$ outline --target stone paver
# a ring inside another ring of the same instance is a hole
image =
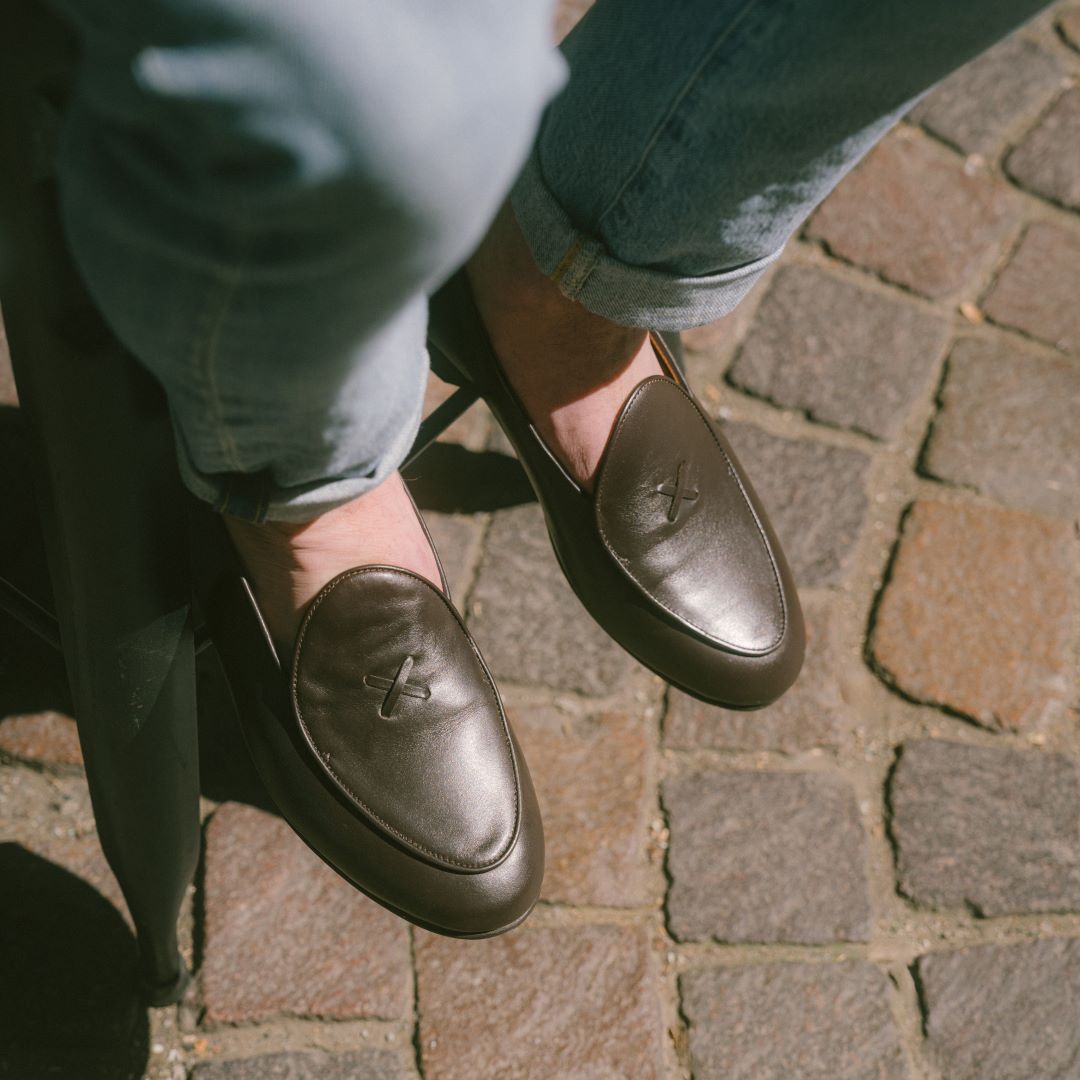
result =
[[[651,898],[646,847],[648,821],[654,811],[653,757],[651,732],[639,717],[611,712],[575,720],[549,706],[511,709],[510,717],[523,748],[537,792],[545,830],[545,872],[542,899],[553,902],[622,906],[645,905]]]
[[[1076,304],[1076,284],[1080,279],[1080,232],[1069,231],[1047,223],[1037,223],[1029,227],[1016,251],[983,300],[982,308],[995,322],[1014,328],[1067,352],[1080,351],[1080,305]]]
[[[76,725],[72,718],[54,712],[18,715],[0,719],[0,752],[20,760],[46,765],[81,768],[83,761]]]
[[[333,1054],[323,1051],[308,1050],[283,1052],[255,1057],[198,1064],[192,1072],[192,1080],[411,1080],[417,1075],[414,1069],[405,1064],[399,1056],[387,1051],[368,1051]]]
[[[864,484],[870,457],[857,450],[779,437],[746,423],[723,424],[723,429],[766,507],[792,569],[800,586],[831,585],[843,580],[869,508]]]
[[[1062,83],[1064,73],[1054,56],[1039,46],[1021,37],[1012,36],[969,63],[942,82],[911,114],[911,118],[966,153],[977,153],[988,156],[998,150],[1010,131],[1040,109]]]
[[[405,923],[361,895],[305,847],[283,820],[241,804],[225,804],[215,813],[206,831],[205,912],[206,958],[203,967],[203,993],[210,1023],[250,1022],[282,1013],[340,1019],[356,1017],[407,1018],[411,1009],[408,932]]]
[[[793,752],[817,746],[840,745],[850,733],[854,722],[853,710],[844,700],[840,680],[841,658],[835,643],[831,607],[827,601],[815,598],[802,602],[807,631],[807,652],[802,671],[793,688],[776,703],[761,710],[749,711],[728,710],[707,704],[671,688],[664,724],[665,745],[671,749],[770,750]]]
[[[1012,218],[1011,196],[1000,182],[978,172],[969,174],[949,152],[912,132],[900,130],[886,137],[824,202],[809,222],[808,235],[821,240],[838,257],[877,272],[888,279],[929,297],[941,297],[962,289],[999,240]]]
[[[1072,209],[1080,209],[1080,87],[1075,87],[1062,95],[1037,126],[1007,158],[1005,167],[1010,176],[1035,193]]]
[[[918,903],[935,908],[968,908],[986,917],[1017,913],[1080,910],[1080,774],[1075,761],[1062,755],[997,747],[970,746],[939,740],[915,740],[904,745],[890,785],[891,827],[897,845],[898,881],[901,890]]]
[[[992,729],[1039,729],[1069,695],[1071,620],[1069,585],[1076,545],[1069,525],[1014,510],[919,501],[911,509],[872,631],[871,653],[885,677],[911,698],[947,707]]]
[[[693,1076],[705,1080],[904,1080],[910,1075],[900,1036],[889,1007],[889,982],[883,973],[868,963],[778,963],[692,972],[680,977],[682,1005],[688,1020]]]
[[[561,691],[576,691],[595,696],[607,695],[623,688],[639,665],[593,622],[569,587],[552,552],[540,509],[535,504],[501,511],[494,516],[469,606],[469,624],[496,679],[545,686]]]
[[[852,428],[882,439],[894,437],[913,405],[926,392],[945,343],[946,323],[942,317],[928,315],[903,301],[852,285],[814,267],[785,267],[778,273],[729,374],[735,386],[785,407],[803,410],[811,418],[831,425]]]
[[[969,485],[1004,503],[1046,514],[1080,515],[1080,426],[1077,422],[1077,403],[1080,399],[1080,366],[1074,360],[1031,355],[1012,346],[1008,341],[961,340],[950,353],[940,397],[940,406],[920,466],[932,476],[952,483]]]
[[[1080,1074],[1080,1026],[1077,1022],[1077,1002],[1080,998],[1080,939],[1047,939],[1028,944],[987,946],[920,957],[917,967],[927,1011],[926,1034],[948,1080],[1075,1080]]]
[[[1080,7],[1072,7],[1066,9],[1060,17],[1057,25],[1062,38],[1080,52]]]
[[[661,1040],[663,1028],[657,1005],[656,959],[645,929],[626,926],[584,926],[519,930],[488,941],[456,942],[422,933],[417,935],[416,954],[422,1064],[425,1080],[470,1080],[495,1075],[501,1080],[551,1080],[555,1078],[628,1078],[652,1080],[662,1075]]]
[[[717,939],[728,942],[787,942],[814,944],[843,940],[866,940],[870,935],[871,919],[866,876],[866,842],[852,790],[836,777],[819,773],[711,772],[666,780],[662,795],[671,831],[668,867],[672,882],[668,902],[669,927],[679,940]]]
[[[479,543],[479,529],[477,523],[468,516],[459,514],[449,514],[430,511],[424,513],[424,518],[447,579],[452,597],[460,603],[467,583],[468,572],[474,557],[474,552]]]

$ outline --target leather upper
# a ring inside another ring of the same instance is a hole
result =
[[[687,393],[673,380],[658,375],[641,383],[629,397],[616,423],[598,471],[595,492],[596,525],[603,544],[621,570],[641,592],[689,630],[714,645],[750,655],[767,653],[783,641],[787,615],[778,570],[761,525],[721,439]]]
[[[429,862],[459,872],[478,872],[500,864],[513,847],[520,825],[522,796],[516,757],[499,697],[484,663],[451,603],[425,579],[403,569],[368,565],[348,571],[331,581],[310,604],[297,639],[292,675],[293,706],[303,735],[325,775],[373,826]]]

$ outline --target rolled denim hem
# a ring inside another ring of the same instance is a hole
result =
[[[706,276],[685,276],[626,264],[610,254],[602,242],[579,231],[545,184],[535,149],[511,191],[511,201],[519,225],[540,270],[558,285],[564,295],[581,303],[590,311],[619,324],[677,331],[708,323],[733,311],[771,264],[778,259],[784,248],[741,266]]]
[[[422,403],[408,424],[404,426],[393,444],[384,451],[373,469],[358,475],[341,475],[290,488],[282,488],[274,484],[269,470],[249,473],[206,473],[198,469],[177,429],[176,444],[179,473],[184,484],[193,495],[212,506],[214,510],[257,524],[269,521],[304,523],[352,500],[379,485],[406,460],[422,417]]]

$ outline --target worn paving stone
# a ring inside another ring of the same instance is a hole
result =
[[[1018,36],[1011,36],[961,68],[945,80],[912,111],[911,118],[966,153],[993,154],[1016,124],[1034,115],[1061,84],[1064,72],[1054,56],[1034,43]]]
[[[663,1075],[662,1050],[663,1025],[658,1005],[659,990],[654,950],[644,927],[591,925],[575,927],[523,929],[483,942],[457,942],[420,932],[415,942],[422,1065],[425,1080],[468,1080],[497,1076],[501,1080],[550,1080],[554,1078],[627,1078],[655,1080]]]
[[[802,601],[807,630],[807,653],[803,668],[794,686],[775,704],[753,712],[729,710],[706,704],[673,688],[669,692],[668,708],[664,724],[664,743],[671,749],[713,749],[747,751],[769,750],[793,752],[819,746],[831,747],[842,744],[856,723],[853,711],[844,701],[840,676],[842,660],[837,649],[830,604],[825,600],[817,598]]]
[[[954,160],[947,151],[902,128],[883,140],[825,201],[810,220],[807,234],[823,241],[834,254],[933,299],[960,290],[998,242],[1012,215],[1012,201],[1004,185],[982,173],[967,175],[961,162]]]
[[[777,963],[691,972],[680,977],[680,995],[688,1022],[693,1075],[704,1080],[883,1080],[905,1080],[910,1075],[900,1036],[889,1007],[889,983],[884,973],[868,963]]]
[[[866,873],[866,840],[852,791],[846,783],[824,773],[708,772],[669,779],[662,789],[671,834],[668,861],[672,883],[668,900],[669,926],[679,940],[717,939],[728,942],[786,942],[806,944],[868,940],[871,920]]]
[[[1062,95],[1037,126],[1009,155],[1005,164],[1006,171],[1025,188],[1072,209],[1080,209],[1080,87],[1075,87]]]
[[[653,804],[653,756],[650,736],[641,717],[612,712],[576,720],[550,707],[524,707],[511,710],[511,720],[522,743],[537,792],[545,828],[545,873],[542,898],[554,902],[619,906],[643,905],[651,900],[646,845],[647,825]]]
[[[1037,730],[1054,715],[1068,695],[1070,625],[1074,614],[1070,609],[1069,587],[1074,542],[1069,525],[1014,510],[918,501],[905,520],[901,541],[879,606],[871,640],[871,654],[886,679],[917,701],[943,706],[991,729]]]
[[[424,518],[440,560],[455,602],[460,602],[464,595],[470,568],[474,558],[474,551],[480,540],[480,529],[477,521],[465,515],[426,511]]]
[[[945,343],[947,328],[944,318],[927,315],[914,305],[855,286],[817,268],[789,266],[781,270],[757,312],[750,331],[728,376],[740,388],[786,408],[801,409],[812,419],[838,427],[851,428],[884,440],[895,436],[915,401],[924,395]]]
[[[1080,352],[1080,306],[1076,302],[1077,283],[1080,279],[1080,234],[1045,223],[1036,223],[1029,227],[1017,249],[982,301],[982,309],[993,321],[1017,329],[1067,352]]]
[[[1010,347],[1009,343],[969,339],[958,342],[950,355],[940,396],[941,408],[936,416],[920,466],[927,474],[952,483],[968,485],[1013,506],[1053,515],[1080,515],[1080,426],[1075,413],[1080,396],[1080,367],[1074,360],[1033,356]]]
[[[309,850],[280,818],[233,802],[219,807],[206,829],[205,880],[205,956],[202,975],[204,999],[210,1024],[254,1021],[282,1013],[337,1019],[367,1017],[405,1019],[411,1014],[408,931],[405,923],[358,893]]]
[[[868,508],[865,480],[870,458],[861,451],[775,436],[745,422],[722,425],[725,432],[763,501],[800,587],[836,584],[845,576],[855,547],[860,536]]]
[[[900,889],[919,904],[935,908],[968,908],[986,917],[1020,913],[1080,910],[1080,774],[1075,761],[1063,755],[999,747],[972,746],[939,740],[917,740],[905,743],[890,782],[891,828],[897,847],[897,870]]]
[[[1062,38],[1074,48],[1080,51],[1080,7],[1070,7],[1061,14],[1057,23],[1058,30]]]
[[[365,1051],[334,1054],[316,1050],[283,1052],[247,1058],[197,1064],[192,1073],[192,1080],[413,1080],[416,1076],[415,1070],[404,1063],[399,1056],[387,1051]]]
[[[1076,1004],[1080,997],[1080,939],[1051,938],[1027,944],[986,946],[919,957],[917,970],[927,1011],[925,1028],[929,1044],[949,1080],[1076,1080],[1080,1075],[1080,1026],[1077,1022]]]
[[[0,752],[20,760],[45,765],[76,768],[84,765],[75,721],[71,717],[55,712],[0,717]]]
[[[641,667],[593,622],[569,587],[554,556],[538,505],[527,505],[498,512],[493,518],[469,606],[469,625],[497,679],[601,696],[621,690]]]

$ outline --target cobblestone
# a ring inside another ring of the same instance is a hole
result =
[[[913,111],[912,118],[965,153],[991,156],[998,150],[1011,130],[1042,108],[1062,82],[1064,73],[1054,57],[1043,48],[1021,37],[1012,36],[961,68],[942,83]]]
[[[939,740],[915,740],[904,745],[890,785],[891,825],[897,846],[898,882],[902,891],[918,903],[935,908],[966,907],[984,916],[1034,912],[1080,911],[1080,778],[1076,762],[1062,755],[997,747],[970,746]]]
[[[910,1074],[899,1032],[890,1011],[888,979],[869,963],[779,963],[693,972],[680,977],[683,1008],[689,1022],[690,1050],[695,1077],[746,1080],[907,1080]]]
[[[723,429],[761,497],[800,586],[832,585],[844,579],[869,506],[864,485],[870,458],[858,450],[778,437],[746,423],[723,424]]]
[[[1076,422],[1076,403],[1080,398],[1080,367],[1074,361],[1025,354],[1007,342],[968,339],[958,342],[949,357],[938,411],[921,465],[931,475],[948,482],[969,485],[998,500],[1017,507],[1053,515],[1080,515],[1080,426]]]
[[[1076,283],[1080,278],[1080,235],[1047,223],[1038,223],[1029,227],[1016,251],[983,300],[983,309],[995,322],[1014,328],[1067,352],[1080,351],[1080,306],[1075,303]]]
[[[1069,691],[1071,618],[1069,582],[1075,543],[1068,525],[1013,510],[920,501],[911,508],[870,639],[873,658],[891,683],[916,700],[944,706],[988,728],[1038,730],[1062,708]]]
[[[1013,214],[1010,196],[1001,183],[982,173],[969,173],[948,152],[911,133],[900,129],[884,139],[824,202],[809,222],[808,236],[822,240],[835,255],[929,297],[943,297],[961,289],[1000,239]]]
[[[584,926],[520,930],[485,942],[456,942],[421,933],[417,935],[416,951],[422,1063],[425,1080],[473,1080],[491,1075],[493,1061],[500,1080],[550,1080],[555,1077],[632,1077],[636,1080],[653,1080],[662,1075],[661,1020],[657,1006],[656,960],[644,929],[626,926]]]
[[[924,395],[945,343],[946,323],[940,316],[930,316],[898,299],[854,286],[816,268],[788,267],[781,270],[756,314],[755,322],[730,372],[731,381],[740,388],[784,407],[802,410],[811,418],[833,426],[853,428],[883,440],[895,436],[915,401]]]
[[[669,928],[679,940],[716,939],[727,942],[786,942],[812,944],[869,938],[871,918],[866,877],[866,844],[853,794],[848,785],[829,775],[805,773],[713,772],[668,779],[662,791],[671,831],[668,867],[672,882],[668,900]]]
[[[639,665],[593,622],[569,587],[551,549],[540,508],[530,505],[501,511],[494,516],[469,606],[469,624],[496,679],[550,687],[562,691],[572,690],[595,696],[607,695],[623,687]]]
[[[82,766],[83,760],[76,725],[71,718],[55,712],[37,714],[17,715],[0,719],[0,752],[17,759],[38,764],[76,768]]]
[[[414,1069],[405,1065],[398,1055],[385,1051],[350,1052],[339,1054],[310,1050],[306,1051],[293,1051],[225,1061],[204,1063],[196,1066],[192,1074],[192,1080],[411,1080],[417,1075]]]
[[[1080,1026],[1076,1021],[1076,1001],[1080,999],[1080,939],[1050,938],[1028,944],[987,946],[920,957],[917,967],[927,1011],[926,1030],[930,1045],[949,1080],[1069,1080],[1077,1076],[1080,1057]]]
[[[844,742],[854,724],[853,710],[844,700],[840,679],[842,660],[836,645],[831,605],[823,599],[815,598],[803,602],[807,631],[807,653],[802,672],[794,687],[772,706],[752,712],[729,710],[706,704],[672,688],[664,724],[665,745],[671,749],[770,750],[793,752],[817,746],[837,746]]]
[[[511,709],[511,720],[522,743],[539,798],[546,838],[545,873],[542,898],[550,902],[620,906],[638,906],[651,900],[646,849],[647,821],[654,799],[651,733],[638,717],[612,712],[577,720],[548,706]]]
[[[1005,167],[1009,175],[1029,190],[1072,209],[1080,209],[1080,87],[1075,87],[1063,94],[1027,138],[1009,154]]]
[[[206,830],[205,915],[206,957],[203,967],[203,990],[209,1023],[251,1022],[282,1013],[338,1019],[369,1017],[404,1019],[410,1015],[409,941],[406,924],[357,892],[303,845],[283,820],[241,804],[226,804],[218,809]]]

